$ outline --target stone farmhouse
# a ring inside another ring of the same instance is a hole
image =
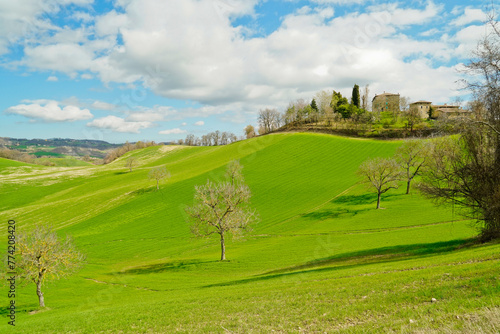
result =
[[[410,110],[417,110],[421,118],[429,118],[436,119],[442,117],[451,117],[462,116],[471,112],[462,109],[458,106],[448,105],[447,104],[441,105],[432,105],[432,103],[427,101],[418,101],[410,104]]]
[[[388,93],[384,92],[384,93],[379,95],[375,95],[372,101],[372,111],[399,111],[400,101],[400,94],[396,94]]]
[[[436,119],[443,116],[453,117],[454,116],[461,116],[469,113],[469,111],[464,110],[457,106],[443,104],[445,105],[433,105],[431,101],[419,101],[409,104],[410,110],[416,110],[423,119],[431,118]],[[372,111],[391,111],[395,112],[400,110],[400,94],[386,93],[385,91],[383,94],[375,95],[372,101]]]

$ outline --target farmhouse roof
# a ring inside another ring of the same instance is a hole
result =
[[[415,101],[417,102],[410,103],[410,105],[417,104],[432,104],[432,102],[420,100],[421,101]]]
[[[379,97],[388,96],[400,96],[400,94],[387,93],[385,92],[381,94],[377,94],[373,97],[372,101],[376,99],[375,98]]]
[[[459,109],[459,106],[450,105],[444,104],[446,105],[434,105],[433,107],[437,109]]]

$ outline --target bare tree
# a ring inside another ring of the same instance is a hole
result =
[[[404,112],[404,119],[406,120],[407,124],[407,125],[410,129],[410,133],[413,133],[413,131],[416,125],[420,124],[422,122],[422,118],[421,114],[419,110],[416,106],[411,106],[408,110]]]
[[[130,157],[126,160],[125,165],[125,167],[129,168],[130,172],[132,172],[133,166],[134,168],[137,164],[137,159],[134,157]]]
[[[260,127],[264,129],[265,133],[268,133],[278,128],[280,123],[281,123],[281,116],[277,110],[275,109],[271,109],[267,108],[259,111],[259,115],[258,119]]]
[[[187,214],[191,217],[191,231],[197,236],[208,236],[214,234],[218,234],[220,238],[221,252],[221,261],[226,260],[225,251],[225,241],[228,235],[237,235],[248,229],[250,224],[258,221],[257,215],[254,210],[250,209],[249,202],[251,195],[250,189],[243,181],[238,179],[238,175],[241,171],[241,166],[237,163],[232,163],[228,169],[226,175],[230,180],[217,183],[209,181],[204,185],[195,186],[194,205],[186,209]],[[233,176],[233,182],[230,181]]]
[[[362,95],[362,109],[367,110],[368,112],[369,104],[369,86],[368,84],[364,87]]]
[[[247,125],[244,130],[245,131],[245,135],[247,139],[252,138],[256,136],[255,129],[252,125]]]
[[[381,195],[391,189],[397,189],[399,186],[399,182],[401,178],[401,172],[400,167],[394,159],[374,158],[366,161],[362,163],[357,172],[364,180],[364,182],[368,183],[377,190],[377,209],[380,209],[380,205]]]
[[[217,131],[211,133],[212,139],[212,144],[213,146],[217,146],[220,145],[221,139],[221,132],[219,130],[215,130]]]
[[[399,102],[400,106],[399,107],[401,111],[407,111],[411,102],[411,99],[409,97],[403,96],[401,96]]]
[[[447,203],[453,203],[464,209],[464,215],[477,220],[481,229],[480,238],[481,242],[500,238],[500,82],[500,25],[491,16],[489,24],[491,32],[479,44],[473,58],[467,66],[470,75],[478,76],[477,81],[467,82],[468,86],[483,107],[477,109],[474,118],[464,120],[460,125],[462,132],[460,138],[456,140],[452,138],[435,142],[432,151],[429,167],[422,176],[422,182],[420,189],[428,196],[440,204]]]
[[[244,182],[244,180],[242,172],[243,166],[240,164],[239,160],[234,160],[229,163],[228,163],[225,174],[226,179],[233,185],[240,184]]]
[[[167,170],[165,166],[161,166],[159,167],[153,168],[149,173],[148,175],[149,179],[153,179],[156,180],[156,189],[159,190],[159,182],[163,179],[167,179],[171,177],[171,173]]]
[[[54,231],[50,228],[45,226],[39,225],[32,232],[25,234],[19,234],[16,246],[16,264],[18,277],[28,282],[33,282],[36,286],[36,292],[39,299],[39,303],[40,307],[45,307],[44,298],[42,291],[42,286],[47,279],[58,279],[70,275],[80,268],[84,264],[85,257],[75,249],[71,238],[60,239]]]
[[[184,142],[184,144],[190,146],[194,146],[196,141],[196,137],[192,134],[188,134],[185,139]]]
[[[426,144],[422,140],[412,139],[410,140],[406,140],[396,151],[396,160],[404,171],[404,176],[406,180],[407,185],[406,194],[409,194],[410,192],[411,183],[415,177],[421,173],[421,170],[424,165],[426,160],[426,156],[425,152]]]

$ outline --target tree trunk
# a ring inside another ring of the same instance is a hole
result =
[[[225,235],[221,234],[221,261],[224,261],[226,259],[225,256],[225,245],[224,236]]]
[[[40,280],[36,282],[37,290],[36,290],[39,300],[39,306],[41,307],[45,307],[43,294],[41,290],[41,282]]]
[[[408,179],[407,184],[406,194],[409,194],[410,192],[410,190],[411,180],[409,180]]]
[[[157,180],[157,190],[159,190],[159,180]]]
[[[379,191],[377,201],[377,209],[380,209],[380,202],[381,198],[381,194]]]

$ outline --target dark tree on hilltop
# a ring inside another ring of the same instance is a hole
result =
[[[351,103],[352,104],[358,108],[360,107],[360,94],[359,87],[356,83],[353,88],[352,94]]]
[[[319,110],[315,99],[313,98],[311,103],[310,105],[312,109],[316,112],[318,112],[318,110]]]
[[[479,44],[473,58],[467,66],[470,74],[479,76],[477,81],[467,83],[481,107],[476,109],[473,119],[464,119],[459,125],[461,130],[461,136],[456,140],[452,138],[434,142],[429,167],[423,175],[423,181],[420,187],[424,194],[440,203],[450,203],[455,204],[463,208],[464,215],[477,220],[481,231],[480,240],[485,241],[500,238],[500,60],[500,25],[490,18],[491,33],[484,38]]]

